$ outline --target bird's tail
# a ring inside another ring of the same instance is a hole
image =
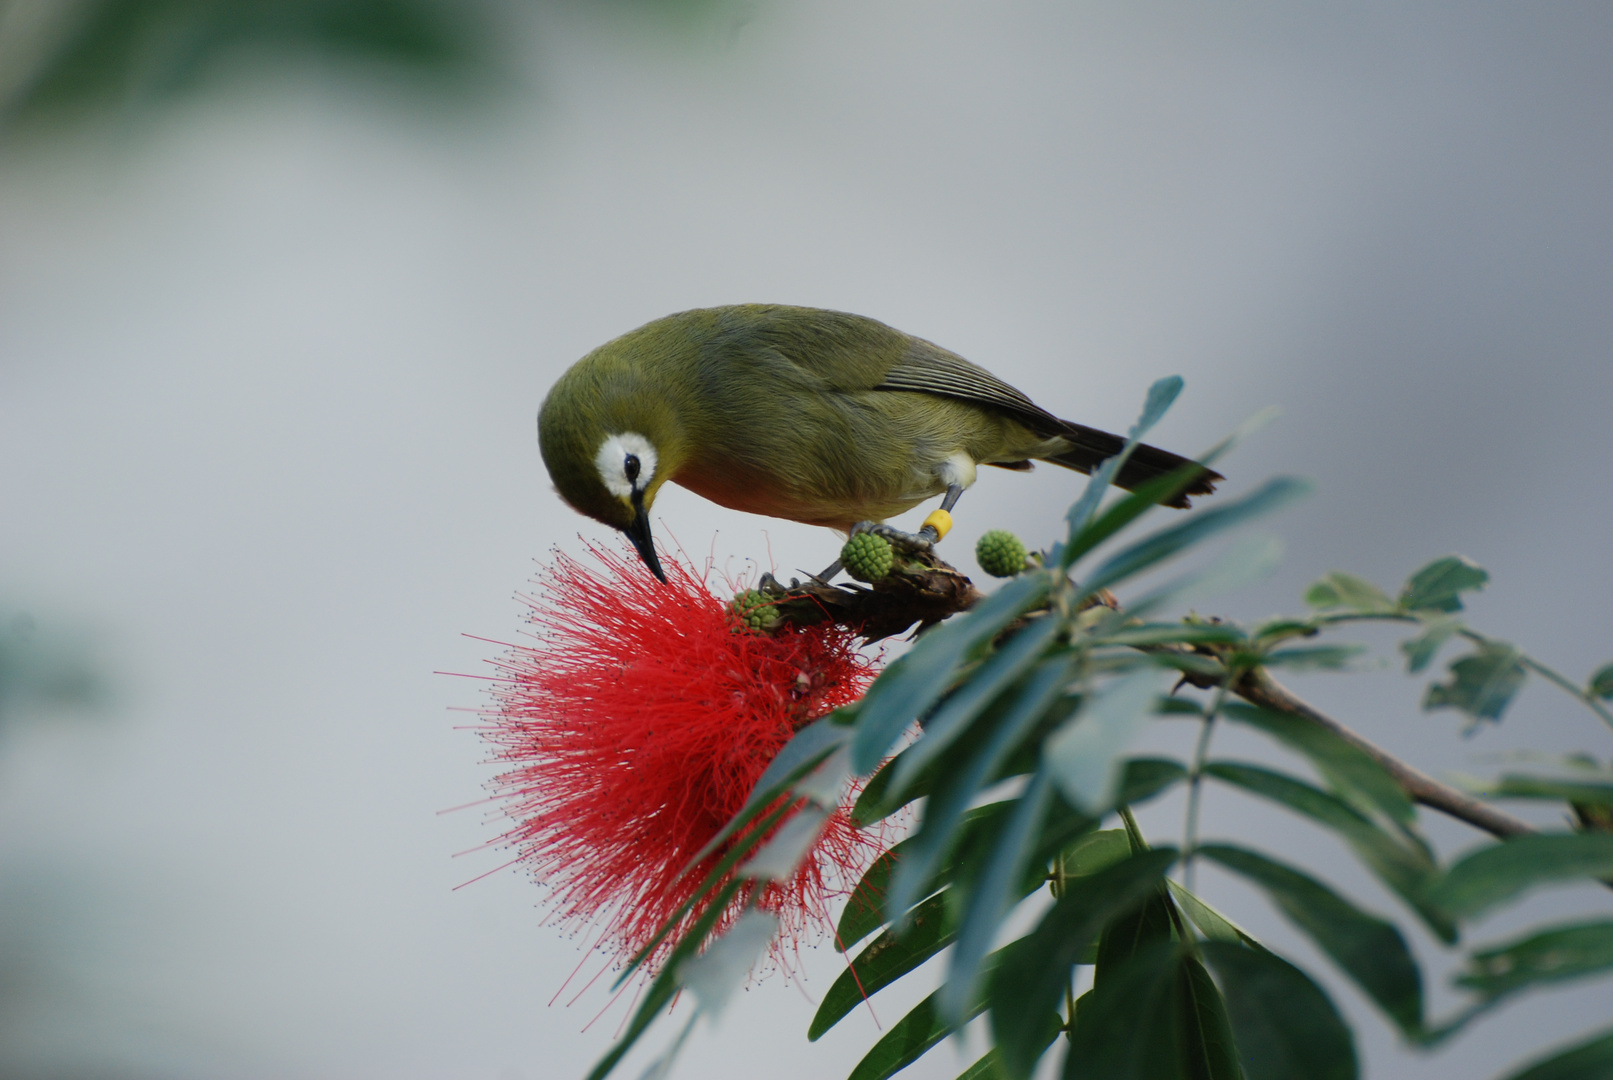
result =
[[[1088,475],[1105,460],[1120,452],[1126,442],[1122,437],[1082,425],[1067,423],[1067,430],[1062,433],[1072,448],[1045,460]],[[1139,444],[1115,479],[1117,486],[1130,490],[1193,463],[1191,459],[1145,444]],[[1186,488],[1163,505],[1185,509],[1191,505],[1189,496],[1213,493],[1215,483],[1224,478],[1218,473],[1201,465],[1199,473]]]

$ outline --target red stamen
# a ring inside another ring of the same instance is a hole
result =
[[[763,636],[743,629],[705,582],[678,559],[662,559],[669,583],[658,583],[635,555],[590,548],[599,570],[559,553],[530,604],[533,645],[513,646],[498,662],[483,734],[506,769],[492,784],[512,825],[500,839],[552,893],[555,916],[568,924],[600,920],[605,950],[623,958],[640,950],[693,893],[722,851],[685,876],[681,870],[742,806],[763,770],[796,730],[859,697],[873,677],[872,664],[857,652],[851,633],[830,623]],[[855,830],[844,805],[830,819],[809,856],[789,881],[766,884],[758,901],[782,920],[772,958],[781,965],[805,935],[814,937],[829,920],[829,903],[849,889],[885,844],[882,833]],[[676,933],[657,947],[649,966],[653,971],[678,940]],[[681,920],[680,934],[703,915],[705,905],[698,904]],[[719,919],[719,930],[739,915],[738,899]]]

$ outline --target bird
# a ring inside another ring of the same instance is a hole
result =
[[[1087,474],[1125,446],[1121,436],[1060,419],[999,378],[951,351],[866,316],[790,305],[743,304],[690,310],[656,319],[589,352],[559,377],[540,407],[537,426],[541,455],[557,492],[573,509],[625,533],[650,571],[664,583],[648,515],[662,486],[671,481],[725,507],[853,533],[872,527],[923,548],[950,530],[950,512],[982,465],[1026,471],[1039,459]],[[1114,478],[1126,490],[1193,464],[1189,458],[1140,444]],[[881,523],[939,494],[946,498],[916,537]],[[1185,509],[1193,495],[1210,494],[1221,475],[1202,467],[1163,504]]]

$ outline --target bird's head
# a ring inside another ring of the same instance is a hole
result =
[[[654,548],[649,513],[661,485],[675,473],[686,456],[678,403],[681,387],[657,385],[656,371],[637,362],[641,358],[617,347],[622,338],[588,355],[565,374],[548,395],[538,416],[540,450],[557,492],[576,510],[626,533],[643,560],[660,581],[667,581]]]

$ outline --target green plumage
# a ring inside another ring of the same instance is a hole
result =
[[[941,347],[860,315],[767,304],[693,310],[656,320],[596,349],[570,369],[552,389],[539,415],[539,444],[559,493],[578,510],[625,530],[634,519],[634,495],[648,508],[660,484],[670,480],[731,508],[846,530],[859,521],[883,521],[945,491],[950,482],[968,486],[979,463],[1026,469],[1037,458],[1086,472],[1124,445],[1119,437],[1060,420],[996,377]],[[642,436],[654,450],[657,465],[639,492],[610,491],[598,462],[605,438],[626,432]],[[1186,463],[1186,458],[1141,446],[1118,481],[1129,488]],[[1207,470],[1188,493],[1208,492],[1217,476]]]

